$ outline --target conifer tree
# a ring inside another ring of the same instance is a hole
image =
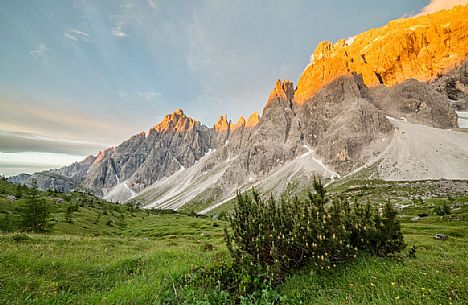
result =
[[[39,232],[46,232],[52,229],[52,224],[50,218],[50,210],[49,206],[44,198],[41,198],[39,192],[37,188],[37,184],[35,180],[32,181],[32,186],[27,195],[26,205],[22,211],[22,220],[21,224],[23,229],[28,231]]]

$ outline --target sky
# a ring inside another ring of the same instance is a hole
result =
[[[385,24],[392,19],[430,13],[466,0],[399,0],[387,1],[365,0],[305,0],[271,1],[249,0],[242,1],[206,0],[201,1],[155,0],[0,0],[0,174],[7,176],[63,166],[106,147],[117,145],[132,135],[147,130],[177,108],[182,108],[185,113],[211,127],[222,113],[235,122],[242,115],[247,117],[254,111],[261,111],[277,79],[289,79],[296,83],[317,44],[322,40],[336,41]]]

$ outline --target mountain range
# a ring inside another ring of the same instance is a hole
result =
[[[165,116],[162,121],[148,130],[133,136],[119,145],[105,150],[66,167],[37,173],[31,175],[23,174],[9,178],[13,183],[28,184],[34,178],[41,189],[51,189],[68,192],[80,188],[85,188],[106,199],[120,202],[137,201],[148,207],[177,209],[190,202],[202,201],[211,203],[205,212],[229,200],[240,190],[245,190],[253,186],[266,193],[277,195],[289,188],[301,189],[310,185],[310,179],[317,175],[328,182],[359,173],[365,177],[389,180],[468,179],[468,17],[468,6],[458,6],[452,9],[418,17],[395,20],[380,28],[372,29],[349,39],[333,43],[326,41],[317,46],[296,87],[289,81],[277,81],[261,113],[255,113],[246,119],[241,117],[235,123],[222,115],[212,128],[188,116],[180,109]]]

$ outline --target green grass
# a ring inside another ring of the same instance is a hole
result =
[[[180,280],[191,277],[195,269],[201,266],[210,266],[229,259],[223,238],[223,230],[227,223],[209,218],[195,217],[177,213],[148,211],[112,204],[85,194],[65,195],[45,192],[41,194],[53,205],[54,231],[49,234],[27,234],[30,239],[17,235],[24,233],[0,232],[0,304],[229,304],[229,297],[213,288],[193,283],[185,284]],[[360,255],[356,261],[326,272],[308,268],[301,269],[288,276],[279,286],[260,292],[254,296],[244,299],[242,304],[280,304],[313,304],[468,304],[468,218],[468,199],[465,195],[442,196],[418,201],[402,198],[401,220],[406,243],[410,246],[416,245],[416,258],[407,258],[403,252],[399,257],[385,258]],[[16,193],[17,188],[1,180],[0,185],[0,219],[8,214],[17,217],[19,207],[24,203],[24,199],[9,200],[7,195]],[[433,214],[433,208],[446,202],[454,207],[450,215],[438,216]],[[82,204],[73,214],[73,223],[66,223],[64,215],[69,203]],[[449,240],[441,241],[432,238],[437,232],[449,235]],[[389,183],[376,183],[376,197],[384,193],[382,186]],[[410,218],[423,213],[430,215],[413,222]],[[57,198],[64,198],[69,201],[57,204]],[[206,244],[211,244],[214,250],[206,250]],[[405,191],[403,186],[397,186],[398,192]],[[367,196],[372,193],[367,186]]]

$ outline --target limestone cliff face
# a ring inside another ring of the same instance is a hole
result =
[[[293,84],[289,81],[282,82],[278,80],[267,101],[260,119],[258,114],[254,114],[248,119],[249,125],[245,124],[241,134],[236,134],[236,129],[230,139],[226,149],[230,151],[231,155],[235,156],[236,160],[226,171],[220,181],[221,188],[227,189],[244,185],[250,180],[252,181],[264,176],[273,170],[288,161],[293,159],[300,153],[304,151],[303,145],[301,141],[301,134],[299,121],[294,112],[292,102],[294,94]]]
[[[316,148],[318,153],[323,160],[335,168],[339,173],[343,174],[361,165],[367,161],[371,151],[379,152],[376,144],[392,130],[391,126],[383,111],[374,106],[369,97],[367,89],[360,75],[353,74],[349,76],[343,76],[324,87],[314,96],[310,102],[298,108],[298,115],[302,123],[302,129],[305,142]]]
[[[349,46],[343,39],[333,44],[327,41],[320,43],[313,54],[311,63],[300,77],[295,95],[295,103],[300,105],[309,101],[321,88],[342,76],[355,72],[362,75],[365,84],[370,87],[381,84],[391,86],[401,83],[411,78],[421,81],[431,80],[453,68],[465,61],[468,53],[468,6],[458,6],[451,10],[442,11],[434,14],[413,18],[395,20],[380,28],[370,30],[356,36]]]

